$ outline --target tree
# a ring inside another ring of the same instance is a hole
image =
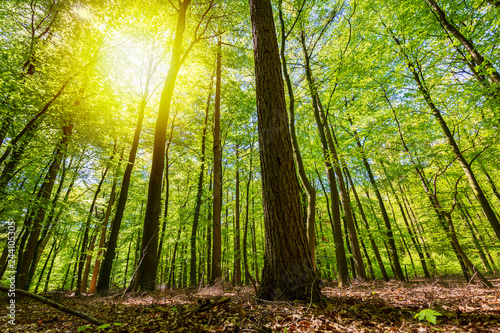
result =
[[[296,174],[288,125],[281,67],[271,4],[270,0],[250,0],[250,12],[254,50],[256,81],[257,107],[259,128],[259,144],[263,191],[264,220],[266,241],[263,274],[261,284],[257,294],[259,298],[270,300],[319,299],[320,291],[307,241],[305,230],[302,220],[299,186]]]

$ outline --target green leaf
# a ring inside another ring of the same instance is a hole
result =
[[[82,326],[78,328],[77,331],[77,332],[81,332],[87,329],[91,330],[95,329],[91,326]]]
[[[98,329],[105,329],[111,326],[110,324],[105,324],[101,325],[95,328]]]
[[[423,309],[414,316],[415,320],[418,316],[418,320],[420,321],[424,320],[424,319],[430,323],[435,324],[436,324],[436,317],[438,316],[442,316],[442,314],[434,310],[430,309]]]

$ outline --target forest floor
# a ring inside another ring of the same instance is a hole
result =
[[[495,289],[486,289],[478,285],[459,283],[453,278],[430,280],[413,280],[407,283],[393,281],[386,283],[379,281],[364,283],[357,282],[348,287],[341,288],[325,285],[322,290],[325,300],[317,304],[290,302],[269,302],[257,300],[254,296],[255,292],[252,287],[235,288],[228,284],[219,283],[212,287],[171,291],[165,290],[152,293],[130,293],[105,297],[89,296],[74,297],[69,293],[54,292],[44,295],[70,308],[83,312],[110,324],[109,328],[103,329],[36,301],[24,297],[17,302],[16,324],[12,327],[4,316],[0,322],[0,332],[178,332],[398,332],[500,332],[500,280],[493,280]],[[8,300],[3,292],[0,296],[0,307],[5,313]]]

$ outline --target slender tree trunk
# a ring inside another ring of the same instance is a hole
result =
[[[243,260],[245,272],[245,284],[247,285],[249,282],[249,280],[253,280],[251,276],[249,268],[247,248],[248,238],[249,211],[250,201],[250,188],[252,180],[253,174],[253,140],[251,140],[250,147],[250,151],[249,170],[248,179],[246,185],[246,192],[245,215],[244,229],[243,244]]]
[[[308,245],[313,261],[314,269],[316,272],[316,262],[314,230],[315,225],[316,199],[316,191],[306,175],[301,153],[298,144],[295,126],[295,98],[289,73],[285,55],[286,41],[286,33],[282,10],[282,0],[280,0],[279,13],[281,32],[281,41],[280,54],[283,70],[283,75],[285,79],[289,100],[289,104],[288,108],[289,112],[289,126],[293,153],[298,173],[301,183],[307,194],[307,216],[306,220]]]
[[[196,238],[202,200],[203,190],[203,182],[205,171],[205,164],[206,156],[205,152],[206,146],[206,136],[208,120],[212,89],[213,82],[213,78],[211,78],[210,86],[206,106],[206,110],[205,114],[203,131],[202,136],[200,166],[200,172],[199,176],[194,217],[191,233],[190,248],[190,283],[193,287],[197,283],[196,278]]]
[[[83,272],[81,288],[82,293],[86,292],[87,290],[88,281],[92,259],[92,253],[94,249],[95,245],[96,237],[97,239],[98,232],[94,232],[94,234],[91,238],[90,244],[87,252],[84,271]]]
[[[207,236],[206,240],[207,244],[206,248],[207,256],[207,281],[208,285],[212,280],[211,277],[212,271],[211,267],[212,261],[211,257],[212,245],[212,224],[211,226],[212,218],[212,207],[208,207],[207,220]],[[212,191],[212,172],[209,172],[209,193],[213,192]]]
[[[221,227],[222,193],[222,156],[220,126],[220,112],[221,90],[221,58],[222,60],[221,49],[222,41],[219,35],[217,54],[216,77],[215,104],[214,112],[213,143],[214,166],[213,167],[213,233],[212,270],[210,282],[213,283],[222,276],[222,262]]]
[[[98,196],[101,190],[106,176],[109,169],[109,163],[105,168],[100,181],[95,192],[83,230],[83,238],[77,266],[78,267],[76,288],[75,292],[75,296],[80,295],[83,291],[84,287],[82,284],[83,271],[84,267],[85,259],[87,255],[88,247],[88,241],[89,235],[92,219],[93,211],[97,201]]]
[[[161,200],[162,180],[164,168],[164,157],[166,141],[166,131],[175,84],[176,78],[182,64],[182,56],[183,52],[182,48],[183,36],[185,29],[186,13],[191,0],[185,0],[179,3],[178,18],[174,44],[172,51],[170,65],[161,98],[155,130],[152,161],[148,192],[148,197],[145,214],[141,250],[141,258],[137,272],[136,278],[132,286],[134,290],[154,290],[156,285],[158,237],[159,233],[159,220],[161,212]]]
[[[369,239],[376,258],[377,262],[382,274],[384,281],[388,282],[390,280],[382,260],[378,247],[375,242],[374,238],[364,211],[363,207],[361,203],[356,189],[352,179],[350,173],[346,167],[345,172],[347,177],[351,185],[352,190],[360,212],[361,218],[368,233]]]
[[[406,215],[400,199],[397,194],[392,183],[393,182],[388,181],[389,187],[396,200],[408,233],[418,255],[421,263],[425,278],[431,278],[425,261],[425,257],[419,243],[417,241],[411,229]],[[386,175],[388,175],[387,171],[383,162],[380,161],[383,169]]]
[[[419,67],[416,67],[408,56],[404,51],[401,43],[397,38],[393,36],[393,39],[400,48],[400,53],[406,58],[407,66],[413,75],[415,81],[420,92],[423,96],[429,108],[443,131],[446,138],[455,157],[459,163],[483,211],[496,234],[498,239],[500,240],[500,223],[478,182],[472,170],[470,163],[466,160],[445,120],[442,116],[441,112],[434,104],[430,94],[429,90],[425,85],[425,81],[422,73]]]
[[[31,226],[31,230],[25,249],[21,248],[19,250],[20,256],[18,257],[17,284],[22,289],[29,290],[28,279],[28,273],[33,260],[42,224],[45,218],[46,213],[49,208],[48,206],[57,174],[59,170],[64,153],[69,139],[72,133],[73,124],[63,126],[63,133],[61,141],[55,151],[52,163],[47,173],[44,181],[40,188],[37,198],[38,200],[35,214]]]
[[[330,187],[331,205],[332,223],[338,271],[339,281],[339,285],[346,285],[349,281],[347,262],[344,246],[344,242],[342,234],[342,225],[339,206],[340,201],[338,192],[337,191],[337,183],[335,179],[335,174],[334,167],[330,158],[330,153],[325,132],[325,127],[320,118],[317,96],[313,82],[309,64],[309,55],[305,45],[305,38],[303,34],[301,38],[303,47],[305,61],[306,73],[311,96],[313,101],[313,106],[314,114],[320,138],[325,166]]]
[[[102,253],[103,251],[106,238],[107,231],[107,227],[109,222],[109,218],[111,214],[111,211],[115,201],[116,197],[116,190],[117,182],[115,177],[109,197],[108,203],[105,215],[102,223],[101,230],[101,235],[99,240],[98,249],[94,266],[93,273],[90,285],[88,292],[91,293],[96,293],[97,282],[100,266]]]
[[[62,247],[63,243],[61,242],[59,242],[59,244],[56,248],[52,257],[51,263],[49,269],[47,273],[46,280],[45,278],[44,292],[47,292],[48,290],[49,284],[55,261],[56,258]]]
[[[145,89],[139,109],[139,113],[133,140],[129,155],[128,162],[125,168],[115,214],[112,223],[107,247],[96,287],[96,291],[100,294],[106,294],[109,290],[111,272],[115,255],[118,237],[126,205],[130,185],[130,181],[134,165],[144,118],[144,113],[149,93],[149,86],[151,78],[153,74],[153,62],[150,60],[148,71],[148,75],[146,79]]]
[[[391,256],[394,267],[394,273],[397,280],[404,281],[405,279],[400,263],[392,228],[386,208],[381,196],[377,182],[376,182],[370,165],[365,154],[363,146],[360,141],[356,131],[355,133],[355,139],[358,147],[361,151],[363,163],[367,172],[368,176],[376,197],[380,208],[386,229],[386,234],[388,239],[390,251]]]
[[[257,295],[260,299],[273,300],[319,300],[321,293],[314,269],[311,255],[308,245],[305,228],[303,224],[299,185],[296,174],[287,116],[284,89],[278,48],[271,4],[270,0],[250,0],[250,8],[255,64],[259,146],[262,181],[265,234],[265,252],[262,279]]]
[[[235,224],[234,247],[234,272],[233,283],[236,285],[241,285],[241,255],[240,232],[240,181],[239,158],[239,148],[237,143],[236,146],[236,164],[235,195]]]
[[[40,270],[39,276],[34,292],[35,294],[38,293],[38,290],[41,283],[42,278],[47,267],[48,263],[51,258],[51,256],[56,246],[56,241],[55,238],[48,254],[44,264],[41,271]]]
[[[457,26],[452,23],[449,19],[446,14],[434,0],[426,0],[426,2],[431,9],[433,13],[438,20],[442,25],[445,30],[456,38],[465,48],[471,57],[477,65],[484,68],[484,72],[489,74],[491,81],[497,84],[500,84],[500,75],[489,61],[484,59],[484,58],[470,40],[465,37],[460,31]]]
[[[258,284],[260,283],[259,273],[259,269],[257,251],[256,233],[255,212],[255,200],[253,196],[252,198],[252,229],[251,227],[252,233],[252,251],[254,263],[253,262],[255,277],[255,279]]]

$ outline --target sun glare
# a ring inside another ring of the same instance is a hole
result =
[[[89,10],[86,8],[80,5],[78,5],[74,7],[73,12],[74,13],[81,19],[83,20],[87,20],[91,18],[91,14]]]

